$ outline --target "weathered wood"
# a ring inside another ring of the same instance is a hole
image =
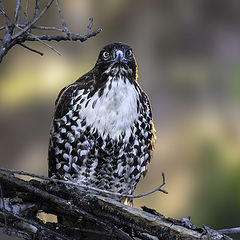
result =
[[[213,230],[211,233],[204,228],[196,228],[188,219],[178,220],[167,218],[153,210],[146,207],[141,210],[127,206],[113,199],[79,188],[61,183],[56,184],[50,180],[39,181],[35,180],[25,181],[13,175],[0,172],[0,183],[5,205],[1,204],[0,215],[0,227],[2,227],[4,232],[10,235],[20,236],[26,239],[111,239],[133,239],[133,235],[141,239],[187,239],[191,240],[198,239],[226,239],[226,236]],[[63,218],[63,223],[45,223],[36,216],[38,211],[43,211]]]

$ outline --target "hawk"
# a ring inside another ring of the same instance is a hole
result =
[[[61,90],[55,104],[55,111],[50,134],[49,154],[48,158],[49,164],[49,177],[68,180],[77,183],[113,192],[121,193],[121,195],[132,195],[141,176],[146,173],[151,156],[155,141],[155,135],[149,98],[139,85],[137,81],[137,64],[132,50],[129,46],[122,43],[113,43],[106,46],[101,50],[97,61],[94,68],[74,82]],[[114,197],[123,202],[127,197]]]

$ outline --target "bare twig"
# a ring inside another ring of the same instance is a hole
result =
[[[93,23],[93,18],[91,18],[93,17],[89,18],[89,22],[86,34],[86,36],[88,36],[92,27]]]
[[[25,5],[24,18],[24,25],[26,25],[28,20],[28,14],[29,0],[27,0],[25,1]]]
[[[52,179],[44,176],[42,176],[32,173],[25,172],[23,171],[13,170],[6,168],[0,167],[0,171],[2,171],[7,172],[11,174],[15,174],[29,176],[35,178],[46,180],[50,180]]]
[[[4,24],[6,28],[7,24],[7,18],[9,21],[9,18],[5,12],[5,10],[2,3],[2,0],[0,0],[0,10],[2,14],[4,17]]]
[[[65,30],[60,28],[55,27],[41,26],[37,26],[33,25],[32,28],[32,29],[47,30],[52,30],[61,32],[65,32]]]
[[[38,36],[38,38],[42,40],[53,41],[68,41],[70,40],[75,41],[79,41],[83,42],[87,40],[87,39],[95,36],[99,33],[100,33],[102,29],[100,28],[95,31],[87,35],[80,35],[72,36],[71,39],[67,36],[53,35],[54,36],[44,35]],[[36,41],[31,36],[27,36],[26,39],[26,41]]]
[[[15,39],[20,36],[24,33],[28,31],[31,27],[33,25],[37,22],[48,9],[51,5],[54,0],[49,0],[49,2],[47,4],[44,8],[39,15],[34,18],[33,21],[32,21],[21,31],[17,33],[13,36],[12,35],[12,39]]]
[[[35,0],[36,4],[35,2],[35,8],[34,15],[33,19],[36,19],[40,8],[40,0]],[[50,5],[49,4],[49,6],[50,6]]]
[[[4,23],[6,27],[7,25],[6,15],[5,12],[4,7],[1,0],[0,1],[0,10],[2,14],[4,17]]]
[[[237,227],[233,228],[225,229],[217,230],[217,231],[224,234],[236,234],[240,233],[240,227]]]
[[[152,235],[145,233],[137,232],[135,233],[136,237],[137,237],[143,240],[158,240],[160,239],[155,236],[152,236]]]
[[[32,41],[36,41],[36,40],[40,42],[44,45],[46,46],[55,52],[60,56],[62,56],[62,54],[53,47],[50,45],[46,43],[41,39],[37,36],[34,35],[30,33],[28,33],[28,36],[32,37],[34,40]],[[23,30],[22,28],[17,25],[15,25],[18,29]]]
[[[23,42],[30,41],[38,41],[46,46],[55,52],[59,55],[61,55],[59,51],[44,41],[79,41],[83,42],[90,38],[96,36],[101,30],[99,27],[96,31],[90,32],[92,25],[93,21],[90,17],[87,31],[85,35],[79,35],[81,34],[71,32],[68,28],[63,16],[62,11],[60,7],[59,0],[56,0],[56,3],[61,22],[63,28],[52,27],[42,26],[35,26],[36,23],[43,15],[49,8],[52,4],[54,0],[49,0],[40,12],[40,0],[35,0],[35,7],[33,19],[30,22],[28,16],[29,0],[26,0],[24,14],[23,23],[19,23],[20,19],[22,2],[21,0],[16,0],[16,6],[14,14],[14,21],[7,15],[5,11],[1,0],[0,1],[0,11],[4,18],[4,24],[6,25],[0,27],[0,31],[5,29],[5,33],[3,37],[0,41],[2,41],[2,45],[0,47],[0,63],[3,58],[14,45],[19,44],[29,50],[42,55],[42,53],[37,50],[27,47]],[[42,35],[38,36],[31,33],[31,29],[52,30],[63,33],[66,33],[66,36],[62,35]],[[19,31],[15,33],[15,29],[19,29]]]
[[[140,198],[151,194],[155,192],[160,191],[166,194],[167,194],[169,193],[161,188],[166,184],[165,180],[165,176],[163,172],[162,174],[163,182],[160,186],[149,192],[143,194],[137,195],[132,196],[135,198]]]
[[[33,25],[32,28],[32,29],[45,30],[56,31],[65,33],[65,30],[61,28],[54,27],[44,26],[37,26]],[[78,33],[74,33],[70,31],[69,30],[70,35],[73,35],[80,38],[85,39],[86,35],[81,35]],[[18,25],[17,27],[23,28],[25,26],[23,25]],[[97,29],[98,33],[102,30],[100,29],[101,28]],[[65,38],[63,38],[66,40],[69,40]],[[89,33],[88,37],[90,35]],[[50,36],[53,37],[55,36]],[[79,38],[78,40],[80,40]],[[75,40],[76,42],[76,39]]]
[[[166,194],[168,193],[165,190],[161,189],[166,183],[165,182],[165,178],[164,173],[162,173],[163,181],[163,182],[160,186],[153,190],[149,192],[143,194],[137,195],[131,195],[114,192],[104,190],[90,186],[85,185],[78,183],[62,180],[58,179],[50,178],[44,176],[40,176],[32,173],[29,173],[22,171],[13,170],[5,168],[0,168],[0,171],[8,172],[9,173],[23,175],[32,177],[44,180],[51,181],[57,183],[61,183],[74,186],[80,188],[82,188],[88,190],[88,189],[91,190],[95,191],[99,193],[103,193],[109,195],[122,197],[131,198],[140,198],[151,194],[155,192],[160,191]]]
[[[62,54],[57,50],[53,47],[45,42],[37,36],[36,36],[32,34],[28,34],[31,35],[32,38],[40,42],[44,45],[46,46],[55,52],[60,56],[62,56]]]
[[[14,25],[11,19],[6,13],[1,1],[1,0],[0,1],[0,10],[3,16],[4,16],[5,22],[5,26],[7,26],[8,25],[7,20],[12,24]]]
[[[16,5],[14,16],[14,22],[18,23],[20,19],[20,17],[19,13],[21,9],[21,0],[17,0]]]
[[[204,229],[209,240],[211,239],[216,240],[214,239],[219,239],[219,238],[225,240],[233,240],[233,239],[226,235],[208,227],[204,225],[203,228]],[[221,238],[220,237],[221,235]]]
[[[69,29],[67,27],[66,23],[62,14],[61,9],[59,3],[59,2],[60,1],[56,0],[56,3],[58,10],[61,22],[62,25],[64,29],[64,31],[70,39],[71,41],[71,35]]]
[[[29,47],[22,43],[20,43],[18,44],[25,48],[29,50],[42,56],[45,55],[43,53],[39,51]]]

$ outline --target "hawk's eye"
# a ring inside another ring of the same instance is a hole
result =
[[[103,58],[105,59],[109,58],[110,55],[109,52],[105,51],[103,53]]]
[[[127,57],[131,57],[133,53],[132,50],[128,49],[126,52]]]

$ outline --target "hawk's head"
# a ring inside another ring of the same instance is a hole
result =
[[[95,67],[97,67],[99,71],[103,78],[109,76],[115,76],[113,77],[121,76],[126,77],[130,80],[136,80],[137,78],[137,66],[135,58],[132,51],[131,47],[125,44],[121,43],[112,43],[108,45],[107,45],[101,50]]]

